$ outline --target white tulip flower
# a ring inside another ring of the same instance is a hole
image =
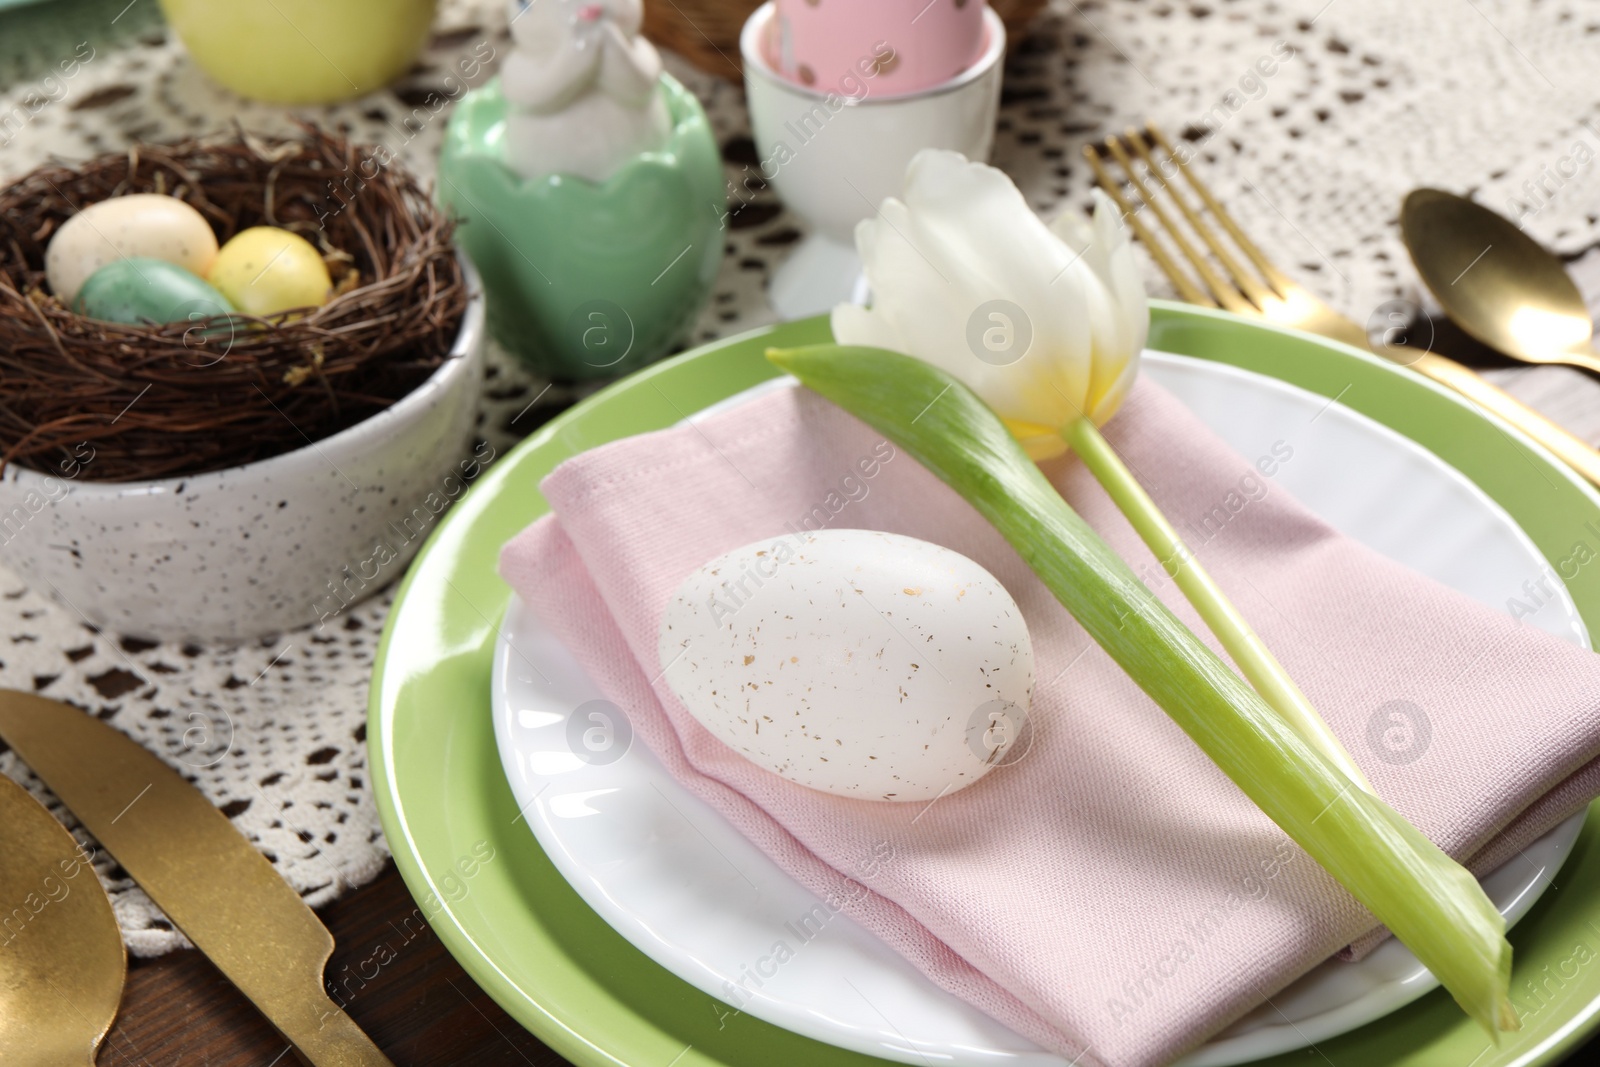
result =
[[[1148,307],[1126,234],[1110,200],[1097,191],[1093,223],[1066,212],[1049,227],[1034,213],[1006,174],[947,150],[920,151],[909,166],[902,198],[885,198],[875,216],[858,224],[855,237],[872,295],[872,306],[840,305],[831,313],[835,341],[890,349],[931,362],[971,387],[1002,419],[1033,459],[1045,459],[1068,450],[1061,431],[1084,416],[1102,426],[1117,410],[1135,380],[1148,329]]]
[[[1073,451],[1092,472],[1261,695],[1357,786],[1372,791],[1359,767],[1099,432],[1132,389],[1149,326],[1148,305],[1125,232],[1111,200],[1097,190],[1093,224],[1067,213],[1046,226],[1004,173],[950,151],[924,150],[911,160],[901,198],[885,198],[875,216],[858,224],[855,237],[873,299],[870,307],[839,305],[831,315],[836,343],[892,350],[932,364],[965,385],[991,408],[1034,461]]]

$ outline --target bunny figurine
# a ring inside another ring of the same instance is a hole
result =
[[[639,35],[643,13],[641,0],[510,0],[511,30],[516,45],[502,67],[502,90],[509,106],[505,135],[505,161],[525,179],[565,173],[601,183],[637,154],[661,148],[673,126],[660,86],[662,64],[655,47]]]

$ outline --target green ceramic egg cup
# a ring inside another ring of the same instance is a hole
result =
[[[673,127],[664,147],[636,156],[602,184],[560,174],[525,180],[503,162],[509,105],[496,78],[462,97],[446,131],[440,164],[439,198],[444,209],[461,220],[458,239],[484,279],[490,334],[540,374],[566,380],[612,377],[635,370],[663,356],[687,333],[709,293],[723,254],[724,180],[719,151],[703,109],[692,93],[666,74],[660,81]]]

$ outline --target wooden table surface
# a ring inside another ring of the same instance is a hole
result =
[[[567,1062],[520,1027],[466,975],[429,927],[410,937],[418,922],[414,903],[392,862],[376,880],[319,911],[337,943],[325,975],[334,983],[367,964],[387,945],[394,959],[360,984],[344,982],[358,991],[347,999],[347,1011],[399,1067],[500,1067],[553,1067]],[[294,1062],[286,1043],[203,956],[191,949],[151,960],[131,960],[126,992],[118,1020],[97,1062],[104,1067],[206,1065],[210,1067],[266,1067]],[[1592,441],[1600,443],[1600,381],[1564,368],[1521,368],[1472,343],[1447,323],[1440,325],[1436,348],[1483,368],[1496,381]],[[1592,274],[1585,291],[1600,295],[1600,249],[1580,264],[1580,276]],[[1573,1062],[1587,1062],[1587,1054],[1600,1054],[1600,1036],[1573,1054]]]

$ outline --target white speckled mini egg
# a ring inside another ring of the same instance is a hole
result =
[[[204,279],[219,250],[215,234],[200,212],[184,201],[168,195],[141,193],[108,198],[88,205],[66,220],[50,241],[46,251],[46,273],[53,293],[66,305],[71,306],[84,282],[104,265],[128,257],[146,257],[164,260]]]
[[[665,679],[687,710],[715,736],[765,769],[808,787],[843,796],[898,801],[928,800],[973,783],[1003,761],[1025,723],[1032,687],[1033,655],[1027,627],[1014,600],[997,579],[971,559],[944,547],[902,535],[840,528],[749,544],[710,561],[686,578],[666,606],[657,645]]]

